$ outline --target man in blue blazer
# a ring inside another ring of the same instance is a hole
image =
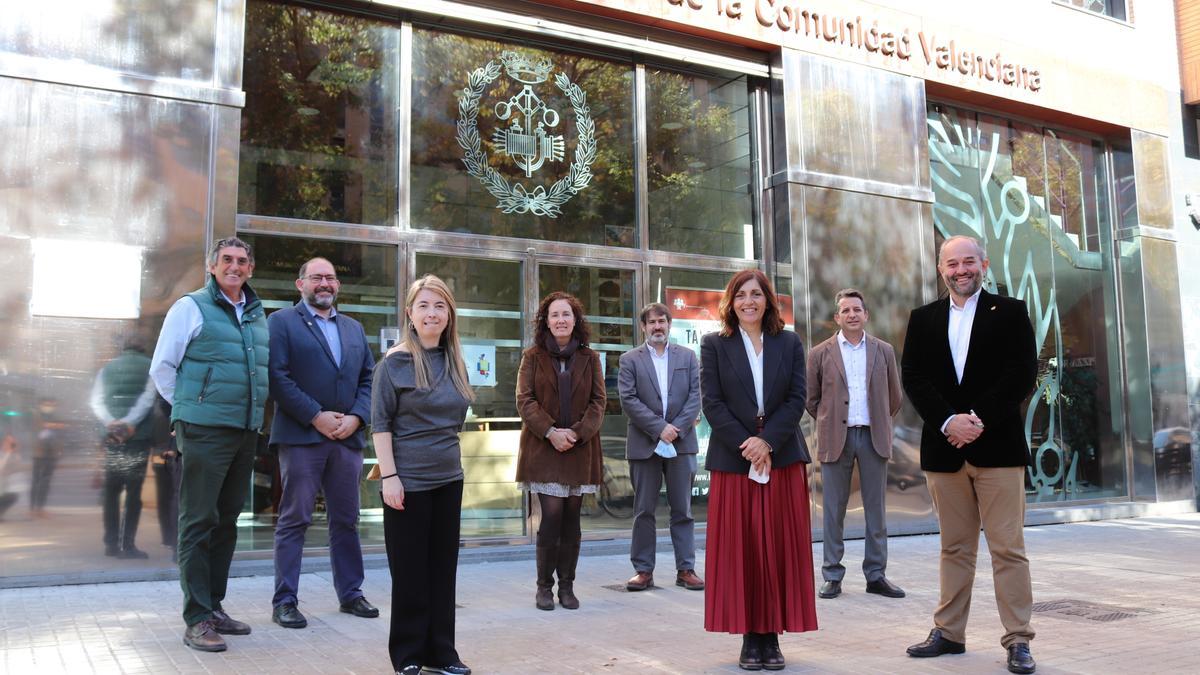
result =
[[[269,317],[270,338],[269,385],[276,409],[269,442],[278,448],[283,487],[275,538],[275,589],[272,620],[285,628],[304,628],[308,623],[297,607],[297,594],[305,532],[311,523],[317,491],[323,491],[327,510],[331,566],[341,611],[368,618],[378,617],[379,611],[363,597],[364,570],[357,523],[360,504],[359,493],[365,443],[363,427],[370,414],[373,359],[362,324],[334,309],[340,284],[332,263],[322,258],[314,258],[301,265],[296,285],[302,299],[294,307],[277,311]]]

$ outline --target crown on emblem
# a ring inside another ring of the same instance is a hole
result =
[[[505,70],[510,77],[525,84],[536,84],[544,82],[548,79],[553,68],[551,60],[545,56],[536,60],[512,51],[506,51],[501,54],[501,60],[504,64]]]

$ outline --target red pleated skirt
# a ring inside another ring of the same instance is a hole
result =
[[[769,483],[762,485],[751,480],[745,474],[711,471],[708,510],[706,556],[705,627],[706,631],[738,634],[757,633],[803,632],[817,630],[809,503],[805,465],[798,462],[785,468],[771,470]]]

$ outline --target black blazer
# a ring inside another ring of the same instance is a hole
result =
[[[962,382],[958,383],[948,339],[949,297],[912,310],[905,338],[901,369],[904,390],[924,421],[921,442],[921,468],[926,471],[951,472],[959,470],[965,461],[977,467],[1008,467],[1029,465],[1030,454],[1024,431],[1021,405],[1032,390],[1036,381],[1037,361],[1033,331],[1024,301],[982,291],[976,308]],[[959,449],[949,444],[941,430],[942,424],[953,414],[973,411],[984,422],[984,431],[977,440]]]
[[[741,456],[740,444],[755,435],[757,404],[752,373],[740,332],[736,332],[732,337],[723,337],[718,333],[708,333],[701,340],[701,388],[702,408],[711,430],[705,469],[748,474],[750,462]],[[806,361],[802,341],[795,332],[784,330],[776,335],[763,334],[763,382],[765,425],[761,437],[772,446],[772,468],[780,468],[799,462],[810,463],[811,459],[799,423],[805,410],[806,392]]]

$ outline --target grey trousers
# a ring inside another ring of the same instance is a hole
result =
[[[655,512],[664,475],[666,480],[667,498],[670,509],[670,530],[676,561],[676,570],[693,570],[695,565],[694,520],[691,509],[691,491],[697,467],[697,454],[681,454],[667,460],[656,454],[645,460],[629,460],[631,479],[634,490],[634,518],[631,543],[631,560],[636,572],[653,572],[656,560],[656,527]]]
[[[887,561],[887,536],[885,512],[885,498],[887,474],[887,460],[873,450],[869,427],[848,428],[845,445],[838,462],[821,462],[823,514],[823,558],[822,575],[825,581],[841,581],[846,573],[841,561],[844,554],[844,520],[849,496],[854,463],[858,463],[865,522],[865,553],[862,568],[868,582],[884,578]]]

